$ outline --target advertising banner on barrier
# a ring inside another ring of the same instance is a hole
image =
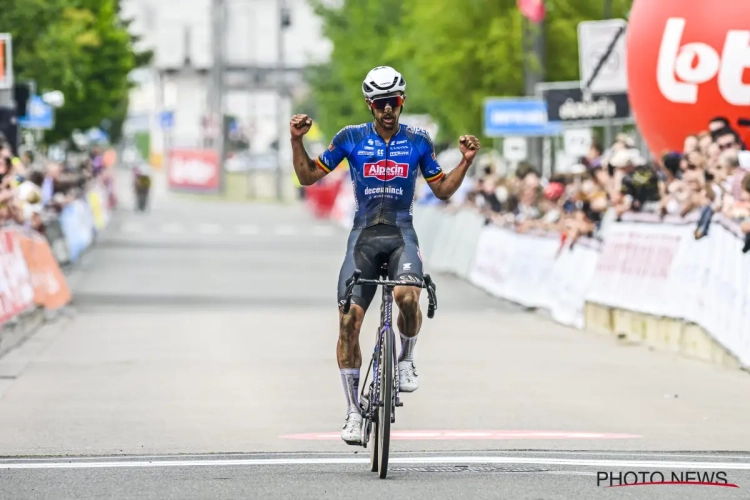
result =
[[[95,227],[97,231],[101,231],[106,225],[108,221],[104,201],[107,199],[102,194],[101,190],[97,189],[93,189],[87,193],[87,199],[92,215]]]
[[[170,152],[169,171],[169,187],[174,188],[199,191],[212,191],[219,189],[220,171],[220,162],[216,151],[205,149],[177,149]]]
[[[13,230],[0,230],[0,325],[22,312],[33,305],[34,295],[30,273],[23,255],[17,232]]]
[[[699,325],[746,366],[750,366],[750,255],[742,253],[743,240],[735,222],[715,215],[709,236],[698,240],[694,238],[695,221],[688,218],[666,222],[658,218],[651,222],[638,218],[609,224],[603,241],[582,238],[573,247],[560,250],[558,238],[543,234],[518,233],[511,229],[489,224],[479,229],[478,238],[463,236],[471,224],[468,215],[431,207],[416,207],[415,224],[427,268],[455,273],[491,294],[526,306],[547,309],[558,323],[584,328],[585,306],[588,301],[616,309],[684,320]],[[468,274],[460,272],[461,266],[453,265],[467,252],[474,255]]]
[[[81,200],[77,200],[64,208],[59,218],[63,233],[68,244],[69,257],[72,262],[76,262],[84,250],[90,246],[93,241],[94,223],[93,216],[87,202]]]
[[[543,308],[549,310],[555,320],[563,324],[583,328],[584,321],[585,294],[591,281],[598,257],[598,250],[594,244],[585,240],[578,243],[572,250],[567,248],[558,253],[559,239],[545,235],[521,234],[509,229],[488,226],[480,234],[475,257],[469,279],[474,284],[494,295],[530,307]]]
[[[613,225],[608,233],[593,279],[586,296],[588,301],[612,307],[661,316],[683,319],[700,325],[744,363],[750,363],[750,260],[741,252],[742,242],[734,233],[715,221],[708,237],[696,241],[693,236],[694,226],[624,222]]]
[[[48,243],[41,235],[17,233],[22,254],[29,271],[33,288],[33,297],[34,303],[49,310],[56,310],[68,304],[71,299],[71,292],[64,276],[56,260]]]
[[[68,245],[62,230],[59,220],[55,219],[45,222],[45,235],[57,262],[61,265],[64,266],[70,263],[70,259]]]

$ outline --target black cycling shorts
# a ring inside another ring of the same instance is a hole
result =
[[[381,266],[388,263],[388,280],[416,280],[421,282],[423,278],[422,260],[416,233],[413,228],[402,228],[383,224],[379,224],[362,229],[356,229],[352,231],[348,240],[346,255],[340,272],[338,284],[338,302],[340,306],[344,304],[346,293],[346,282],[352,275],[355,269],[361,270],[361,279],[378,279]],[[373,285],[356,285],[353,291],[352,303],[367,310],[378,288]]]

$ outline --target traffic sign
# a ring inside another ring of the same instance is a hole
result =
[[[592,76],[600,61],[619,32],[627,27],[627,21],[620,19],[611,19],[599,21],[588,21],[579,23],[578,30],[580,77],[581,85],[585,86]],[[591,84],[589,91],[595,94],[602,93],[620,93],[627,92],[628,86],[626,50],[626,38],[623,33],[618,39],[598,74]]]
[[[53,108],[44,102],[41,97],[36,95],[32,96],[27,107],[27,115],[19,119],[19,123],[22,127],[30,129],[50,129],[54,128],[54,117]]]
[[[174,111],[162,111],[160,115],[160,127],[164,130],[171,130],[174,126]]]
[[[528,155],[527,140],[525,137],[507,137],[503,139],[503,157],[508,160],[517,162],[526,160]]]
[[[546,103],[541,100],[530,98],[490,98],[485,101],[484,112],[484,135],[488,137],[517,136],[539,136],[558,135],[561,131],[561,125],[548,122]]]
[[[587,156],[589,152],[592,142],[592,130],[589,128],[582,128],[578,129],[566,129],[563,134],[564,151],[567,156],[575,157],[575,158]]]

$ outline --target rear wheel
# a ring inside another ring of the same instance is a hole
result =
[[[393,406],[393,371],[394,367],[393,360],[394,359],[393,332],[390,330],[383,332],[380,356],[379,371],[380,389],[379,394],[380,404],[378,408],[377,437],[377,444],[378,468],[379,476],[382,480],[386,477],[389,457],[390,431]]]

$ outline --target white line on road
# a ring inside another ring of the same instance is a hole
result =
[[[297,228],[292,226],[277,226],[274,230],[274,234],[276,235],[285,236],[289,236],[297,234]]]
[[[217,224],[200,224],[198,229],[201,234],[217,234],[221,232],[221,227]]]
[[[183,230],[183,226],[177,223],[169,223],[171,224],[166,224],[162,226],[162,231],[168,233],[176,234],[177,233],[181,233]]]
[[[388,461],[393,464],[523,464],[612,468],[640,468],[687,469],[693,470],[704,469],[739,470],[750,470],[750,463],[724,462],[697,462],[614,460],[560,459],[541,457],[536,458],[526,457],[484,457],[470,456],[466,457],[450,456],[448,457],[393,457]],[[141,460],[125,461],[75,462],[32,462],[0,463],[0,469],[72,469],[117,468],[182,467],[207,466],[256,466],[279,465],[354,465],[370,463],[368,458],[270,458],[268,459],[225,459],[145,461]]]
[[[239,225],[235,230],[237,234],[244,235],[256,235],[260,233],[259,227],[255,225]]]

